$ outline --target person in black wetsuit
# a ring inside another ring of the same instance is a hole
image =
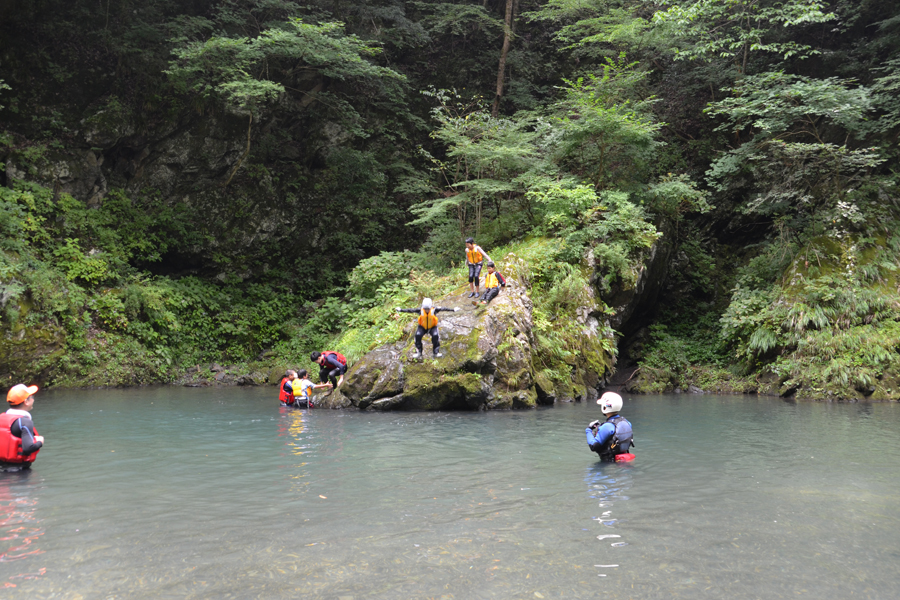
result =
[[[30,412],[34,405],[34,394],[38,391],[38,386],[26,386],[21,383],[8,390],[7,401],[10,408],[0,416],[0,464],[7,465],[18,465],[28,468],[33,461],[36,454],[43,447],[44,438],[36,432]]]
[[[495,270],[495,263],[489,260],[486,265],[488,274],[484,278],[485,286],[485,291],[480,301],[480,304],[485,305],[489,303],[494,298],[499,294],[500,287],[506,287],[506,280],[500,272]],[[479,301],[475,300],[473,304],[478,305]]]
[[[431,336],[433,349],[433,356],[438,359],[444,355],[440,352],[440,341],[436,313],[444,311],[450,311],[454,312],[459,311],[459,307],[451,308],[434,307],[431,298],[424,298],[422,304],[421,308],[413,309],[409,309],[395,308],[396,311],[402,313],[419,313],[418,322],[418,326],[415,333],[415,345],[417,352],[413,357],[416,361],[422,357],[423,348],[422,339],[426,332]]]
[[[310,357],[312,361],[317,363],[320,368],[320,381],[324,384],[330,381],[332,389],[340,386],[343,381],[343,377],[347,370],[347,362],[345,357],[340,353],[333,351],[326,351],[322,352],[312,352]]]

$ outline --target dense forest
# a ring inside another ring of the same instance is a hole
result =
[[[594,293],[608,371],[630,369],[629,390],[650,392],[685,388],[759,390],[818,398],[900,398],[900,195],[897,190],[900,125],[900,4],[892,0],[459,0],[455,1],[123,0],[0,0],[0,377],[52,385],[129,385],[214,377],[209,364],[239,365],[250,381],[265,381],[261,373],[307,362],[308,351],[336,347],[352,359],[400,335],[402,324],[390,310],[464,286],[463,239],[469,235],[528,283],[534,306],[536,354],[545,377],[565,382],[582,352],[575,315]],[[637,289],[642,297],[625,313],[615,310],[617,299]]]

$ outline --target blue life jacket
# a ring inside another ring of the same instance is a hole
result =
[[[613,435],[605,445],[596,452],[602,457],[611,457],[620,454],[628,453],[633,443],[633,432],[631,423],[621,416],[617,415],[607,418],[606,422],[611,423],[615,426],[615,431]]]

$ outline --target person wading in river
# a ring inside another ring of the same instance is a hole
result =
[[[624,404],[621,396],[613,392],[605,392],[597,402],[601,407],[601,412],[608,417],[605,422],[593,421],[586,429],[587,442],[591,450],[597,453],[604,460],[615,460],[616,455],[628,454],[633,443],[633,433],[631,423],[618,414]]]
[[[23,468],[29,468],[43,445],[44,439],[35,429],[30,413],[34,405],[34,395],[38,390],[38,386],[27,386],[23,384],[19,384],[12,387],[7,393],[7,401],[10,408],[4,413],[0,415],[0,464],[6,465],[17,465]]]

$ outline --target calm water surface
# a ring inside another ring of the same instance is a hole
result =
[[[321,410],[306,412],[279,408],[272,389],[171,389],[40,392],[33,416],[47,443],[30,474],[0,473],[0,595],[4,598],[456,598],[753,599],[757,598],[888,599],[900,597],[900,405],[791,404],[770,398],[683,396],[626,398],[624,414],[635,424],[637,460],[629,464],[600,464],[585,446],[583,427],[600,414],[595,404],[576,404],[525,412],[385,414]]]

